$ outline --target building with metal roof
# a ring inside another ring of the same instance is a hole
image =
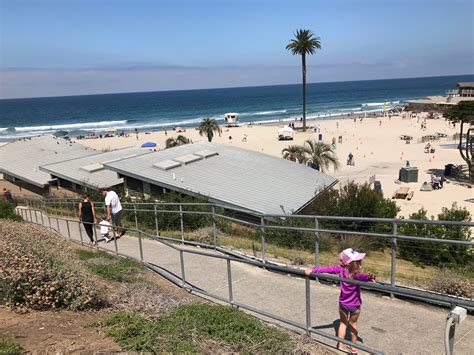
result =
[[[47,135],[31,138],[27,138],[19,140],[0,146],[0,172],[3,173],[4,178],[20,186],[38,193],[46,193],[49,189],[49,184],[53,179],[50,174],[40,170],[38,166],[94,154],[96,151],[62,138]]]
[[[318,194],[338,182],[335,178],[305,166],[280,158],[232,146],[206,142],[200,142],[167,149],[105,164],[105,167],[118,173],[124,180],[125,189],[152,195],[159,195],[172,191],[193,196],[199,195],[206,196],[210,201],[226,207],[238,208],[250,212],[269,214],[296,213],[309,204]]]
[[[137,148],[125,148],[107,152],[101,152],[91,155],[74,159],[71,159],[46,165],[40,166],[40,170],[51,175],[52,177],[57,179],[59,187],[68,188],[73,190],[84,189],[90,189],[95,190],[112,187],[123,183],[123,178],[119,178],[115,172],[104,168],[104,164],[111,163],[123,159],[134,157],[149,152],[145,150]]]

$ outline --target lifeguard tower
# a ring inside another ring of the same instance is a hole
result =
[[[235,127],[239,126],[239,117],[237,113],[225,113],[225,122],[227,127]]]

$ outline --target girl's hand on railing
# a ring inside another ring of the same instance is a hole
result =
[[[305,270],[305,274],[306,276],[310,276],[312,272],[312,269],[310,268],[306,268]]]
[[[368,273],[370,283],[371,282],[376,282],[376,275],[372,274],[373,273]]]

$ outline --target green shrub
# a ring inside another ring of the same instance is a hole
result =
[[[338,189],[331,189],[323,193],[301,213],[322,216],[371,217],[378,218],[395,218],[400,209],[393,201],[384,197],[382,193],[372,190],[369,184],[358,184],[354,182],[349,182]],[[320,251],[328,251],[344,249],[345,244],[363,250],[372,250],[383,249],[387,244],[387,240],[379,238],[369,238],[361,236],[351,235],[351,232],[368,232],[389,233],[392,229],[391,223],[339,220],[329,220],[319,219],[319,228],[347,231],[347,234],[340,234],[320,233]],[[314,250],[315,240],[314,232],[279,229],[265,228],[264,235],[267,242],[285,247],[308,250]],[[306,218],[300,218],[296,217],[266,221],[267,224],[281,227],[314,228],[315,220]],[[260,239],[261,232],[256,230],[253,239]]]
[[[16,221],[22,221],[22,217],[15,213],[15,209],[16,205],[13,203],[1,200],[0,201],[0,219],[6,219]]]
[[[473,248],[469,246],[434,242],[428,240],[432,238],[451,240],[470,241],[470,229],[467,227],[440,225],[416,224],[402,224],[399,228],[399,234],[404,235],[426,238],[426,242],[418,240],[414,241],[400,240],[398,244],[398,248],[400,256],[405,259],[421,265],[433,265],[441,267],[459,267],[470,265],[474,262]],[[450,209],[444,207],[442,211],[438,216],[438,220],[449,221],[470,221],[471,217],[469,211],[465,208],[460,208],[454,203]],[[421,220],[428,220],[427,211],[422,208],[417,212],[410,215],[410,219]]]
[[[147,320],[138,314],[134,313],[119,312],[108,317],[98,324],[105,329],[105,335],[113,338],[124,350],[142,352],[156,352],[157,348],[158,327],[156,322]]]
[[[125,350],[172,353],[196,353],[208,350],[207,344],[211,343],[214,349],[224,348],[228,352],[261,353],[286,353],[291,350],[292,342],[289,335],[273,327],[267,326],[261,321],[234,308],[224,306],[207,304],[193,304],[182,306],[155,321],[150,321],[135,313],[117,313],[105,319],[100,324],[105,330],[105,334],[114,338]]]
[[[3,298],[3,302],[15,309],[22,310],[30,309],[43,310],[61,308],[76,310],[97,307],[100,303],[99,292],[90,275],[85,273],[68,248],[67,242],[58,236],[47,232],[44,228],[28,224],[22,224],[14,222],[0,223],[0,292]]]
[[[396,203],[390,199],[384,197],[382,193],[372,189],[368,183],[360,184],[351,181],[341,185],[339,189],[331,189],[326,191],[316,198],[316,200],[306,209],[314,215],[331,216],[364,217],[395,218],[400,210]],[[372,229],[373,225],[362,224],[359,222],[351,222],[352,226],[347,227],[356,227],[361,230],[365,230]]]
[[[157,203],[156,206],[157,213],[155,218],[155,209],[154,205],[137,205],[137,214],[138,228],[147,231],[156,231],[156,221],[160,230],[173,231],[180,231],[181,226],[179,209],[179,205],[163,204]],[[211,225],[211,219],[210,215],[190,214],[184,212],[211,212],[211,206],[192,206],[182,205],[183,217],[183,222],[185,231],[193,231]],[[208,203],[207,197],[199,196],[193,197],[179,194],[175,192],[171,192],[167,194],[159,196],[160,202],[169,203]],[[135,228],[135,212],[132,205],[126,205],[122,215],[123,224],[130,227]],[[165,212],[163,211],[175,211],[173,212]]]
[[[0,354],[11,355],[18,355],[22,354],[23,350],[22,347],[10,340],[0,336]]]

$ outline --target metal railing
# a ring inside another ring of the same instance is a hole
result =
[[[207,247],[222,248],[218,240],[224,235],[219,230],[217,222],[231,223],[249,229],[259,241],[260,247],[258,259],[265,263],[271,261],[267,254],[268,240],[273,238],[275,233],[288,233],[288,239],[298,234],[307,240],[311,239],[315,267],[320,265],[321,236],[328,235],[334,238],[348,235],[361,238],[370,238],[371,240],[390,248],[390,283],[393,287],[397,282],[397,265],[400,243],[413,242],[423,244],[425,249],[434,252],[442,245],[451,247],[453,253],[465,253],[470,255],[474,253],[474,241],[432,237],[424,237],[400,234],[400,230],[406,225],[431,227],[438,226],[444,228],[448,232],[452,229],[468,229],[470,234],[474,227],[474,223],[465,221],[461,222],[447,221],[378,218],[327,216],[272,214],[252,214],[245,210],[235,208],[231,209],[208,203],[132,203],[124,202],[123,207],[123,214],[128,215],[128,227],[162,236],[162,230],[172,230],[175,237],[166,237],[167,240],[200,245]],[[46,212],[50,215],[79,218],[77,208],[80,200],[58,199],[49,199],[41,201],[35,200],[27,205]],[[193,230],[206,227],[210,228],[211,238],[205,243],[193,241],[191,237]],[[104,202],[94,202],[97,210],[105,209]],[[166,225],[174,214],[174,228]],[[187,223],[186,218],[197,218],[197,221]],[[238,237],[231,232],[230,238]],[[441,267],[446,266],[441,264],[433,266]],[[295,226],[298,221],[302,226]],[[416,249],[416,244],[409,247]],[[242,215],[249,217],[243,220]],[[148,224],[143,221],[147,218]]]
[[[435,245],[443,244],[461,246],[472,248],[474,243],[470,241],[418,237],[398,234],[398,227],[405,224],[473,228],[473,222],[428,221],[397,219],[319,216],[260,215],[260,224],[226,215],[221,207],[212,204],[176,203],[159,204],[155,203],[130,204],[124,203],[124,212],[130,212],[135,226],[127,227],[127,232],[137,237],[138,243],[139,257],[121,252],[113,228],[114,238],[113,249],[97,246],[98,249],[139,260],[152,269],[176,284],[188,290],[256,313],[295,327],[299,329],[341,342],[367,352],[381,353],[360,343],[355,344],[319,330],[312,327],[309,279],[301,270],[275,264],[267,259],[265,230],[304,232],[310,233],[314,236],[315,264],[319,265],[319,233],[346,234],[381,239],[389,241],[391,264],[390,282],[368,283],[318,273],[318,279],[335,282],[343,281],[359,285],[365,289],[446,306],[461,306],[474,311],[474,302],[470,299],[462,298],[396,285],[397,249],[398,241],[410,241],[429,242]],[[305,322],[297,322],[238,302],[234,299],[232,284],[232,266],[235,262],[242,263],[305,278]],[[18,208],[19,213],[25,220],[51,228],[71,240],[84,244],[86,243],[79,221],[69,219],[78,215],[71,210],[63,210],[62,215],[58,215],[58,206],[76,206],[69,200],[49,200],[42,202],[42,208]],[[228,297],[223,297],[210,291],[195,286],[187,281],[185,271],[185,254],[194,254],[216,259],[226,260],[227,268]],[[261,239],[261,258],[240,257],[219,245],[216,224],[218,218],[259,230]],[[178,252],[181,275],[176,275],[146,260],[143,249],[143,238],[152,239]],[[186,215],[203,216],[208,217],[212,236],[210,244],[186,239],[184,231]],[[323,221],[366,222],[388,224],[392,226],[389,232],[362,232],[355,230],[321,228],[320,223]],[[180,238],[161,236],[158,222],[159,214],[178,215]],[[155,231],[147,231],[139,228],[139,213],[152,214],[155,218]],[[294,218],[310,220],[314,223],[312,227],[301,227],[272,225],[275,221],[290,220]],[[216,250],[221,253],[210,252],[182,247],[175,243],[195,245]],[[71,223],[78,225],[79,238],[72,238]],[[208,208],[208,211],[187,211],[186,207]],[[49,210],[56,212],[56,216],[43,213]],[[97,232],[94,226],[94,237],[97,242]],[[102,208],[103,203],[97,203],[95,207]],[[159,208],[175,208],[163,210]],[[62,222],[63,230],[59,227]]]

